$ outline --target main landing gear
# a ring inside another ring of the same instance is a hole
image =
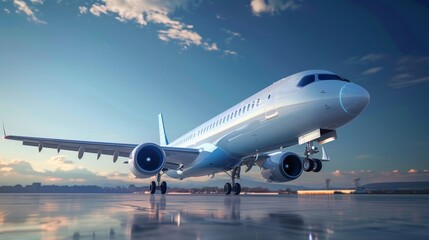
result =
[[[157,183],[154,181],[151,182],[150,187],[150,192],[151,194],[155,194],[156,190],[160,190],[161,192],[161,194],[165,194],[167,190],[167,183],[164,181],[163,180],[161,184],[161,173],[158,173],[157,176]]]
[[[227,171],[227,173],[231,178],[231,183],[227,182],[224,186],[224,191],[225,195],[229,195],[232,193],[235,195],[239,195],[241,191],[241,186],[240,184],[235,182],[235,179],[240,179],[240,173],[241,167],[239,166],[234,168],[233,169],[229,175]]]
[[[314,172],[319,172],[322,168],[322,164],[321,160],[312,158],[311,156],[314,154],[319,152],[317,148],[313,145],[313,141],[309,141],[311,142],[307,142],[307,144],[305,152],[304,151],[305,158],[303,161],[303,170],[307,172],[313,171]]]

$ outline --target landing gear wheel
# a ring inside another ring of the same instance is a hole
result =
[[[150,192],[151,194],[155,194],[156,190],[157,186],[156,188],[156,184],[155,181],[152,181],[150,185]]]
[[[319,172],[322,168],[322,164],[321,160],[317,159],[314,159],[313,162],[314,162],[314,166],[312,170],[314,172]]]
[[[165,194],[167,190],[167,183],[164,181],[163,181],[160,186],[161,192],[161,194]]]
[[[314,165],[315,165],[313,160],[306,158],[305,160],[304,158],[303,165],[303,169],[305,172],[309,172],[313,170],[314,169]]]
[[[241,185],[239,183],[235,183],[234,186],[233,190],[234,194],[235,195],[239,195],[241,191]]]
[[[230,195],[232,190],[232,187],[230,183],[225,183],[224,187],[224,191],[225,195]]]

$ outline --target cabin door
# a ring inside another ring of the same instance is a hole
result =
[[[270,119],[275,117],[279,114],[278,113],[275,100],[275,96],[274,92],[272,92],[266,97],[265,102],[265,117],[266,119]]]

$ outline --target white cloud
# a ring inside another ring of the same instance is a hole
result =
[[[186,1],[182,0],[172,1],[160,1],[150,0],[146,1],[134,0],[103,0],[102,3],[96,3],[91,6],[89,10],[93,15],[98,16],[104,14],[108,15],[109,13],[116,14],[116,19],[122,22],[133,21],[141,26],[145,26],[149,23],[158,24],[165,28],[158,31],[158,38],[166,42],[172,40],[176,41],[186,48],[193,46],[199,46],[208,51],[215,51],[220,50],[215,43],[211,43],[203,39],[203,38],[200,34],[193,30],[193,25],[188,25],[178,20],[174,20],[169,16],[175,9],[185,5]]]
[[[301,4],[294,0],[251,0],[250,7],[251,5],[252,12],[254,15],[259,16],[263,13],[268,13],[273,14],[277,12],[288,10],[295,10],[301,7]]]
[[[226,43],[228,44],[235,39],[238,39],[243,41],[245,39],[243,38],[241,33],[232,31],[227,29],[224,29],[222,30],[228,34],[228,36],[225,40]]]
[[[10,12],[11,11],[6,8],[4,8],[4,11],[9,14]]]
[[[18,8],[17,12],[22,12],[28,16],[28,19],[36,23],[44,24],[47,23],[37,18],[32,10],[27,4],[27,3],[21,0],[13,0],[14,5]],[[43,1],[35,1],[38,3],[43,3]]]
[[[375,74],[379,72],[384,68],[380,67],[373,67],[371,68],[370,68],[363,72],[362,75],[370,75]]]
[[[216,43],[208,44],[209,43],[205,43],[203,44],[204,48],[205,49],[209,51],[217,51],[220,49],[218,48]]]
[[[72,160],[68,160],[66,155],[58,155],[52,157],[47,161],[50,166],[60,169],[65,170],[70,170],[74,168],[75,168],[74,163]]]
[[[398,81],[395,81],[391,83],[389,85],[394,88],[402,88],[415,85],[422,83],[429,82],[429,76],[427,76],[423,77],[414,79],[410,79]],[[394,78],[394,81],[395,79],[397,80],[399,78]]]
[[[341,176],[341,171],[339,170],[334,170],[336,171],[332,172],[332,175],[337,177]]]
[[[235,51],[231,50],[224,50],[223,53],[224,51],[224,55],[228,56],[227,55],[237,56],[239,54]]]
[[[101,13],[106,14],[107,14],[107,8],[104,6],[102,6],[95,4],[90,8],[90,12],[96,16],[100,16]]]
[[[371,53],[369,54],[365,54],[367,55],[353,57],[347,60],[347,63],[352,64],[368,64],[372,63],[377,62],[385,58],[386,58],[386,56],[385,54],[377,53]]]
[[[88,12],[88,8],[83,6],[79,6],[79,13],[82,14],[86,14]]]
[[[0,172],[10,172],[14,169],[13,168],[9,167],[2,167],[1,169],[0,167]]]
[[[202,37],[198,34],[192,31],[181,29],[177,29],[171,28],[167,30],[160,30],[159,33],[159,38],[164,41],[168,41],[172,39],[179,40],[181,40],[185,46],[196,45],[198,46],[201,45],[202,39]]]
[[[418,56],[414,55],[396,56],[398,57],[391,56],[381,53],[371,53],[365,55],[352,57],[347,60],[346,63],[356,65],[361,70],[361,76],[368,78],[373,75],[382,71],[391,75],[391,77],[387,83],[388,86],[395,89],[399,89],[429,83],[429,56],[423,55]]]
[[[83,167],[77,167],[68,163],[65,156],[60,155],[50,158],[47,162],[56,166],[61,166],[68,165],[63,168],[59,167],[54,170],[35,170],[30,162],[19,160],[14,160],[10,162],[0,161],[0,179],[3,179],[2,184],[7,184],[11,185],[20,184],[28,184],[34,182],[55,182],[55,184],[76,184],[74,183],[97,185],[103,186],[106,185],[122,185],[132,183],[138,183],[142,181],[134,178],[130,178],[128,173],[121,173],[117,172],[102,174],[89,170]]]
[[[374,53],[372,54],[368,54],[363,56],[358,60],[362,61],[366,61],[364,62],[368,61],[373,62],[378,61],[384,58],[386,56],[383,54],[378,54]]]
[[[395,76],[391,80],[388,85],[393,88],[397,89],[409,87],[429,82],[429,56],[404,56],[397,60],[396,63]]]
[[[36,4],[43,4],[44,0],[30,0],[31,3]]]

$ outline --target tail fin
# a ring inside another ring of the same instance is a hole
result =
[[[159,129],[160,145],[163,146],[167,146],[169,143],[166,134],[164,125],[163,116],[161,112],[159,115],[158,113]]]

